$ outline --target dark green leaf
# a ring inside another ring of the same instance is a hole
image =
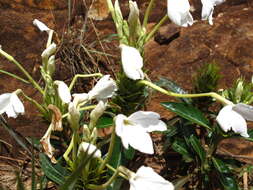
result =
[[[224,188],[224,190],[239,190],[236,180],[231,176],[230,176],[223,174],[220,173],[220,177],[219,179],[221,183]]]
[[[202,146],[201,145],[199,141],[195,135],[191,135],[189,139],[190,142],[193,148],[198,155],[202,162],[204,162],[206,157],[206,153]]]
[[[120,138],[116,136],[115,141],[115,143],[111,159],[109,163],[112,167],[116,168],[123,164],[123,155],[121,142]],[[107,189],[110,190],[120,190],[121,188],[122,183],[123,181],[122,179],[118,177]]]
[[[217,158],[213,157],[212,156],[212,161],[215,167],[219,172],[224,173],[230,173],[231,172],[229,168],[227,167],[226,163],[225,163],[221,160]]]
[[[182,141],[178,140],[175,140],[172,145],[172,149],[181,154],[186,162],[191,162],[192,160],[191,154],[188,152],[186,144]]]
[[[187,92],[174,82],[168,79],[161,77],[157,82],[156,80],[155,84],[166,89],[167,90],[180,94],[187,94]],[[191,104],[192,102],[193,101],[189,98],[178,98],[178,99],[183,101],[184,102],[188,104]]]
[[[135,153],[135,149],[133,149],[130,145],[128,149],[124,149],[124,157],[128,159],[128,160],[132,160],[134,157]]]
[[[182,103],[170,102],[165,102],[160,104],[162,105],[166,108],[182,117],[192,122],[205,127],[209,129],[210,129],[208,120],[204,117],[203,113],[196,108],[190,105]]]
[[[112,126],[113,124],[113,118],[108,116],[103,116],[99,118],[96,126],[98,128],[107,128]]]
[[[59,185],[64,183],[65,177],[63,173],[59,170],[55,168],[46,156],[42,153],[41,152],[40,157],[41,167],[46,176],[51,180],[56,183],[59,184]]]

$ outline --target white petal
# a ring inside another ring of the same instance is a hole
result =
[[[139,51],[135,48],[122,44],[120,45],[121,51],[121,59],[123,70],[127,77],[133,80],[144,79],[144,74],[142,70],[143,64],[143,59]]]
[[[216,119],[222,129],[226,132],[232,129],[235,133],[239,133],[240,135],[245,137],[249,137],[249,135],[247,133],[247,124],[245,120],[241,115],[236,112],[232,110],[233,106],[234,105],[227,105],[221,109]]]
[[[232,109],[238,113],[243,116],[243,118],[249,121],[253,121],[253,106],[248,105],[241,103],[237,104],[232,108]]]
[[[120,137],[121,137],[122,143],[125,148],[128,149],[129,145],[128,140],[127,138],[123,138],[124,132],[124,128],[125,126],[124,121],[128,119],[127,118],[125,115],[121,114],[120,114],[116,116],[115,121],[116,126],[115,131],[116,134]]]
[[[89,154],[87,155],[91,155],[95,150],[96,152],[94,153],[94,157],[99,158],[101,158],[102,154],[100,150],[98,149],[97,148],[95,145],[89,143],[83,142],[79,145],[78,153],[83,152]]]
[[[68,86],[62,81],[55,81],[55,84],[58,85],[57,91],[58,89],[58,94],[60,98],[62,101],[62,102],[67,103],[69,103],[71,100],[71,96]]]
[[[75,105],[76,105],[89,100],[89,95],[86,93],[76,93],[71,95],[74,97],[73,102]]]
[[[38,27],[38,28],[42,33],[44,31],[49,32],[51,29],[47,27],[44,23],[36,19],[34,19],[33,22],[34,25]]]
[[[123,145],[127,150],[129,145],[130,145],[135,149],[140,151],[141,152],[149,154],[153,154],[154,153],[152,140],[150,136],[146,131],[144,128],[139,125],[135,125],[135,123],[131,123],[131,121],[125,116],[121,114],[118,114],[116,118],[116,134],[121,138]]]
[[[191,14],[190,13],[190,5],[188,0],[182,0],[178,1],[174,0],[167,0],[167,12],[168,16],[172,22],[180,26],[186,27],[193,24],[193,19]]]
[[[212,20],[212,16],[214,8],[214,4],[213,4],[212,0],[201,0],[202,4],[202,10],[201,17],[202,15],[202,20],[208,20],[210,25],[214,24],[213,23]]]
[[[103,100],[112,97],[117,89],[117,86],[115,82],[111,77],[110,79],[110,75],[105,75],[100,79],[94,87],[88,94],[90,99],[96,98],[98,101],[101,100]]]
[[[11,101],[11,95],[13,94],[9,93],[5,93],[1,95],[0,96],[0,114],[3,114],[6,110],[7,106],[10,105]]]
[[[138,111],[130,115],[128,119],[133,122],[136,123],[142,127],[148,132],[159,131],[163,131],[167,130],[166,124],[162,121],[160,119],[160,115],[157,113],[149,111]]]
[[[7,115],[10,119],[10,117],[15,118],[19,115],[14,111],[14,108],[12,104],[9,104],[6,108],[5,112],[6,112]]]
[[[51,44],[42,52],[41,57],[44,59],[48,59],[49,57],[50,56],[55,53],[56,49],[56,45],[57,44],[53,43]]]
[[[13,107],[14,112],[18,114],[21,113],[19,114],[24,114],[25,110],[24,111],[24,106],[23,104],[15,93],[12,93],[11,98],[11,103]]]
[[[152,168],[143,166],[141,168],[140,167],[136,173],[136,175],[130,178],[130,190],[170,190],[174,190],[174,188],[173,184],[163,178],[155,172],[154,171]]]

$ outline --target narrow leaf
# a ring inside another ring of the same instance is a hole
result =
[[[64,183],[65,177],[61,172],[56,169],[48,159],[45,154],[41,153],[40,156],[41,167],[46,176],[51,180],[56,183],[59,184],[59,185]]]
[[[162,105],[166,108],[184,118],[192,122],[205,127],[209,129],[210,129],[208,120],[206,119],[201,111],[194,107],[190,105],[182,103],[170,102],[164,102],[160,104]]]
[[[227,173],[227,174],[231,172],[229,168],[227,167],[226,163],[225,163],[221,160],[217,158],[213,157],[212,156],[212,161],[215,167],[219,172],[223,173]]]
[[[231,176],[230,176],[223,174],[220,173],[220,177],[219,179],[221,183],[224,188],[224,190],[239,190],[236,180]]]
[[[191,134],[189,141],[190,139],[190,142],[193,148],[198,155],[201,161],[204,162],[206,158],[206,154],[205,150],[204,150],[196,136],[192,135]]]

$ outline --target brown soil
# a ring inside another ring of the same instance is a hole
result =
[[[207,22],[199,21],[191,27],[185,28],[178,28],[169,22],[162,26],[155,38],[150,41],[145,48],[146,58],[146,66],[149,71],[148,73],[153,81],[162,76],[173,80],[187,90],[191,91],[192,77],[200,66],[206,63],[215,62],[220,66],[223,76],[219,88],[230,87],[233,81],[240,76],[244,76],[249,81],[253,73],[253,0],[226,0],[228,1],[215,9],[214,20],[214,25],[210,26]],[[43,0],[37,4],[31,1],[0,0],[0,43],[5,51],[9,53],[29,71],[35,79],[39,81],[40,55],[46,44],[46,34],[39,32],[32,24],[33,19],[39,19],[58,32],[58,42],[67,31],[68,21],[68,13],[65,1],[51,1]],[[15,183],[7,175],[9,170],[13,170],[18,163],[22,166],[25,162],[23,150],[18,146],[16,142],[4,129],[0,127],[0,140],[11,145],[0,146],[0,158],[1,162],[0,175],[6,178],[0,178],[0,183],[10,182]],[[31,137],[40,138],[48,127],[39,116],[35,108],[25,101],[26,114],[15,119],[7,119],[8,124],[24,137]],[[117,62],[119,51],[117,41],[111,41],[102,45],[98,44],[91,47],[115,55],[111,57],[97,56],[95,60],[91,62],[92,70],[100,70],[114,74],[117,69]],[[88,29],[84,38],[87,45],[98,38],[102,39],[115,32],[111,18],[101,21],[87,22]],[[225,143],[220,150],[223,154],[246,155],[243,161],[253,164],[253,154],[252,143],[233,140]],[[19,88],[24,90],[26,94],[40,101],[40,95],[32,87],[3,74],[0,74],[0,94],[13,91]],[[150,165],[161,174],[167,169],[164,156],[161,151],[162,137],[154,135],[156,153],[155,157],[140,156],[137,163]],[[85,5],[75,0],[71,17],[70,39],[81,34],[75,30],[82,28],[85,21]],[[158,102],[169,101],[169,97],[156,93],[153,97],[147,109],[160,113],[164,118],[168,118],[172,115],[160,106]],[[70,77],[75,73],[75,68],[70,73],[67,69],[73,67],[68,59],[59,59],[57,61],[58,72],[55,77],[68,82]],[[166,12],[166,1],[158,1],[150,19],[150,26],[157,22]],[[4,58],[0,57],[1,69],[23,76],[15,66]],[[192,0],[195,8],[194,17],[199,18],[200,10],[199,0]],[[138,1],[142,17],[148,1],[143,0]],[[127,0],[122,4],[123,14],[127,18]],[[6,169],[6,163],[12,163],[12,169]],[[70,40],[67,45],[77,43]],[[174,33],[180,34],[175,38]],[[135,164],[132,168],[139,168]],[[224,151],[229,149],[229,153]]]

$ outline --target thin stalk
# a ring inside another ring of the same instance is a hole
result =
[[[150,14],[151,11],[153,7],[155,0],[150,0],[150,2],[145,12],[143,23],[142,27],[143,26],[145,28],[146,28]]]
[[[63,157],[68,164],[71,165],[72,162],[71,161],[68,156],[71,151],[73,147],[73,142],[74,144],[73,140],[73,136],[72,135],[71,141],[67,149],[63,155]]]
[[[184,184],[188,182],[192,176],[191,175],[187,175],[189,176],[184,177],[175,183],[174,188],[174,190],[180,190],[182,188]]]
[[[119,172],[120,170],[119,176],[120,176],[125,179],[128,180],[129,180],[128,176],[126,175],[124,171],[122,171],[122,166],[119,166]],[[110,165],[108,164],[107,164],[106,163],[106,167],[112,171],[115,172],[118,170],[114,168]],[[105,161],[101,158],[99,158],[97,159],[101,162]]]
[[[112,177],[105,183],[101,185],[89,184],[87,186],[88,189],[97,190],[103,190],[107,188],[118,176],[120,171],[117,169],[114,173]]]
[[[111,135],[110,143],[109,147],[108,152],[105,159],[103,161],[99,168],[98,172],[101,173],[104,168],[105,168],[106,164],[110,161],[113,151],[115,143],[115,126],[114,128]]]
[[[22,94],[24,97],[26,99],[30,102],[36,106],[41,113],[41,114],[46,115],[47,111],[47,109],[46,109],[42,106],[40,105],[42,104],[40,104],[35,100],[26,95],[21,89],[17,89],[19,90],[16,90],[17,94],[19,93],[23,93]]]
[[[0,70],[1,74],[2,73],[10,76],[21,81],[25,83],[30,84],[30,82],[16,75],[9,72],[5,71],[1,69]]]
[[[43,90],[39,85],[32,77],[24,68],[20,63],[16,61],[13,57],[1,49],[0,50],[0,55],[4,56],[7,59],[11,62],[13,62],[23,73],[33,85],[41,94],[44,94]]]
[[[79,109],[79,111],[83,111],[90,110],[94,109],[96,106],[97,105],[89,105],[91,106],[86,106]],[[69,114],[70,113],[67,113],[63,115],[62,118],[66,118]]]
[[[159,21],[160,22],[156,24],[154,28],[150,31],[145,40],[145,42],[148,42],[154,35],[158,30],[159,29],[161,25],[165,23],[166,20],[167,22],[168,16],[166,15]]]
[[[69,88],[70,92],[74,86],[75,83],[78,78],[82,78],[95,77],[100,77],[104,76],[100,73],[96,73],[92,74],[76,74],[73,78],[70,84]]]
[[[230,101],[226,99],[220,95],[214,92],[205,93],[193,94],[182,94],[176,93],[169,91],[166,90],[156,85],[151,82],[145,80],[141,80],[137,83],[142,84],[143,84],[152,88],[160,92],[169,96],[177,97],[182,98],[191,98],[206,97],[210,97],[214,98],[219,101],[225,105],[232,105],[234,104]]]

